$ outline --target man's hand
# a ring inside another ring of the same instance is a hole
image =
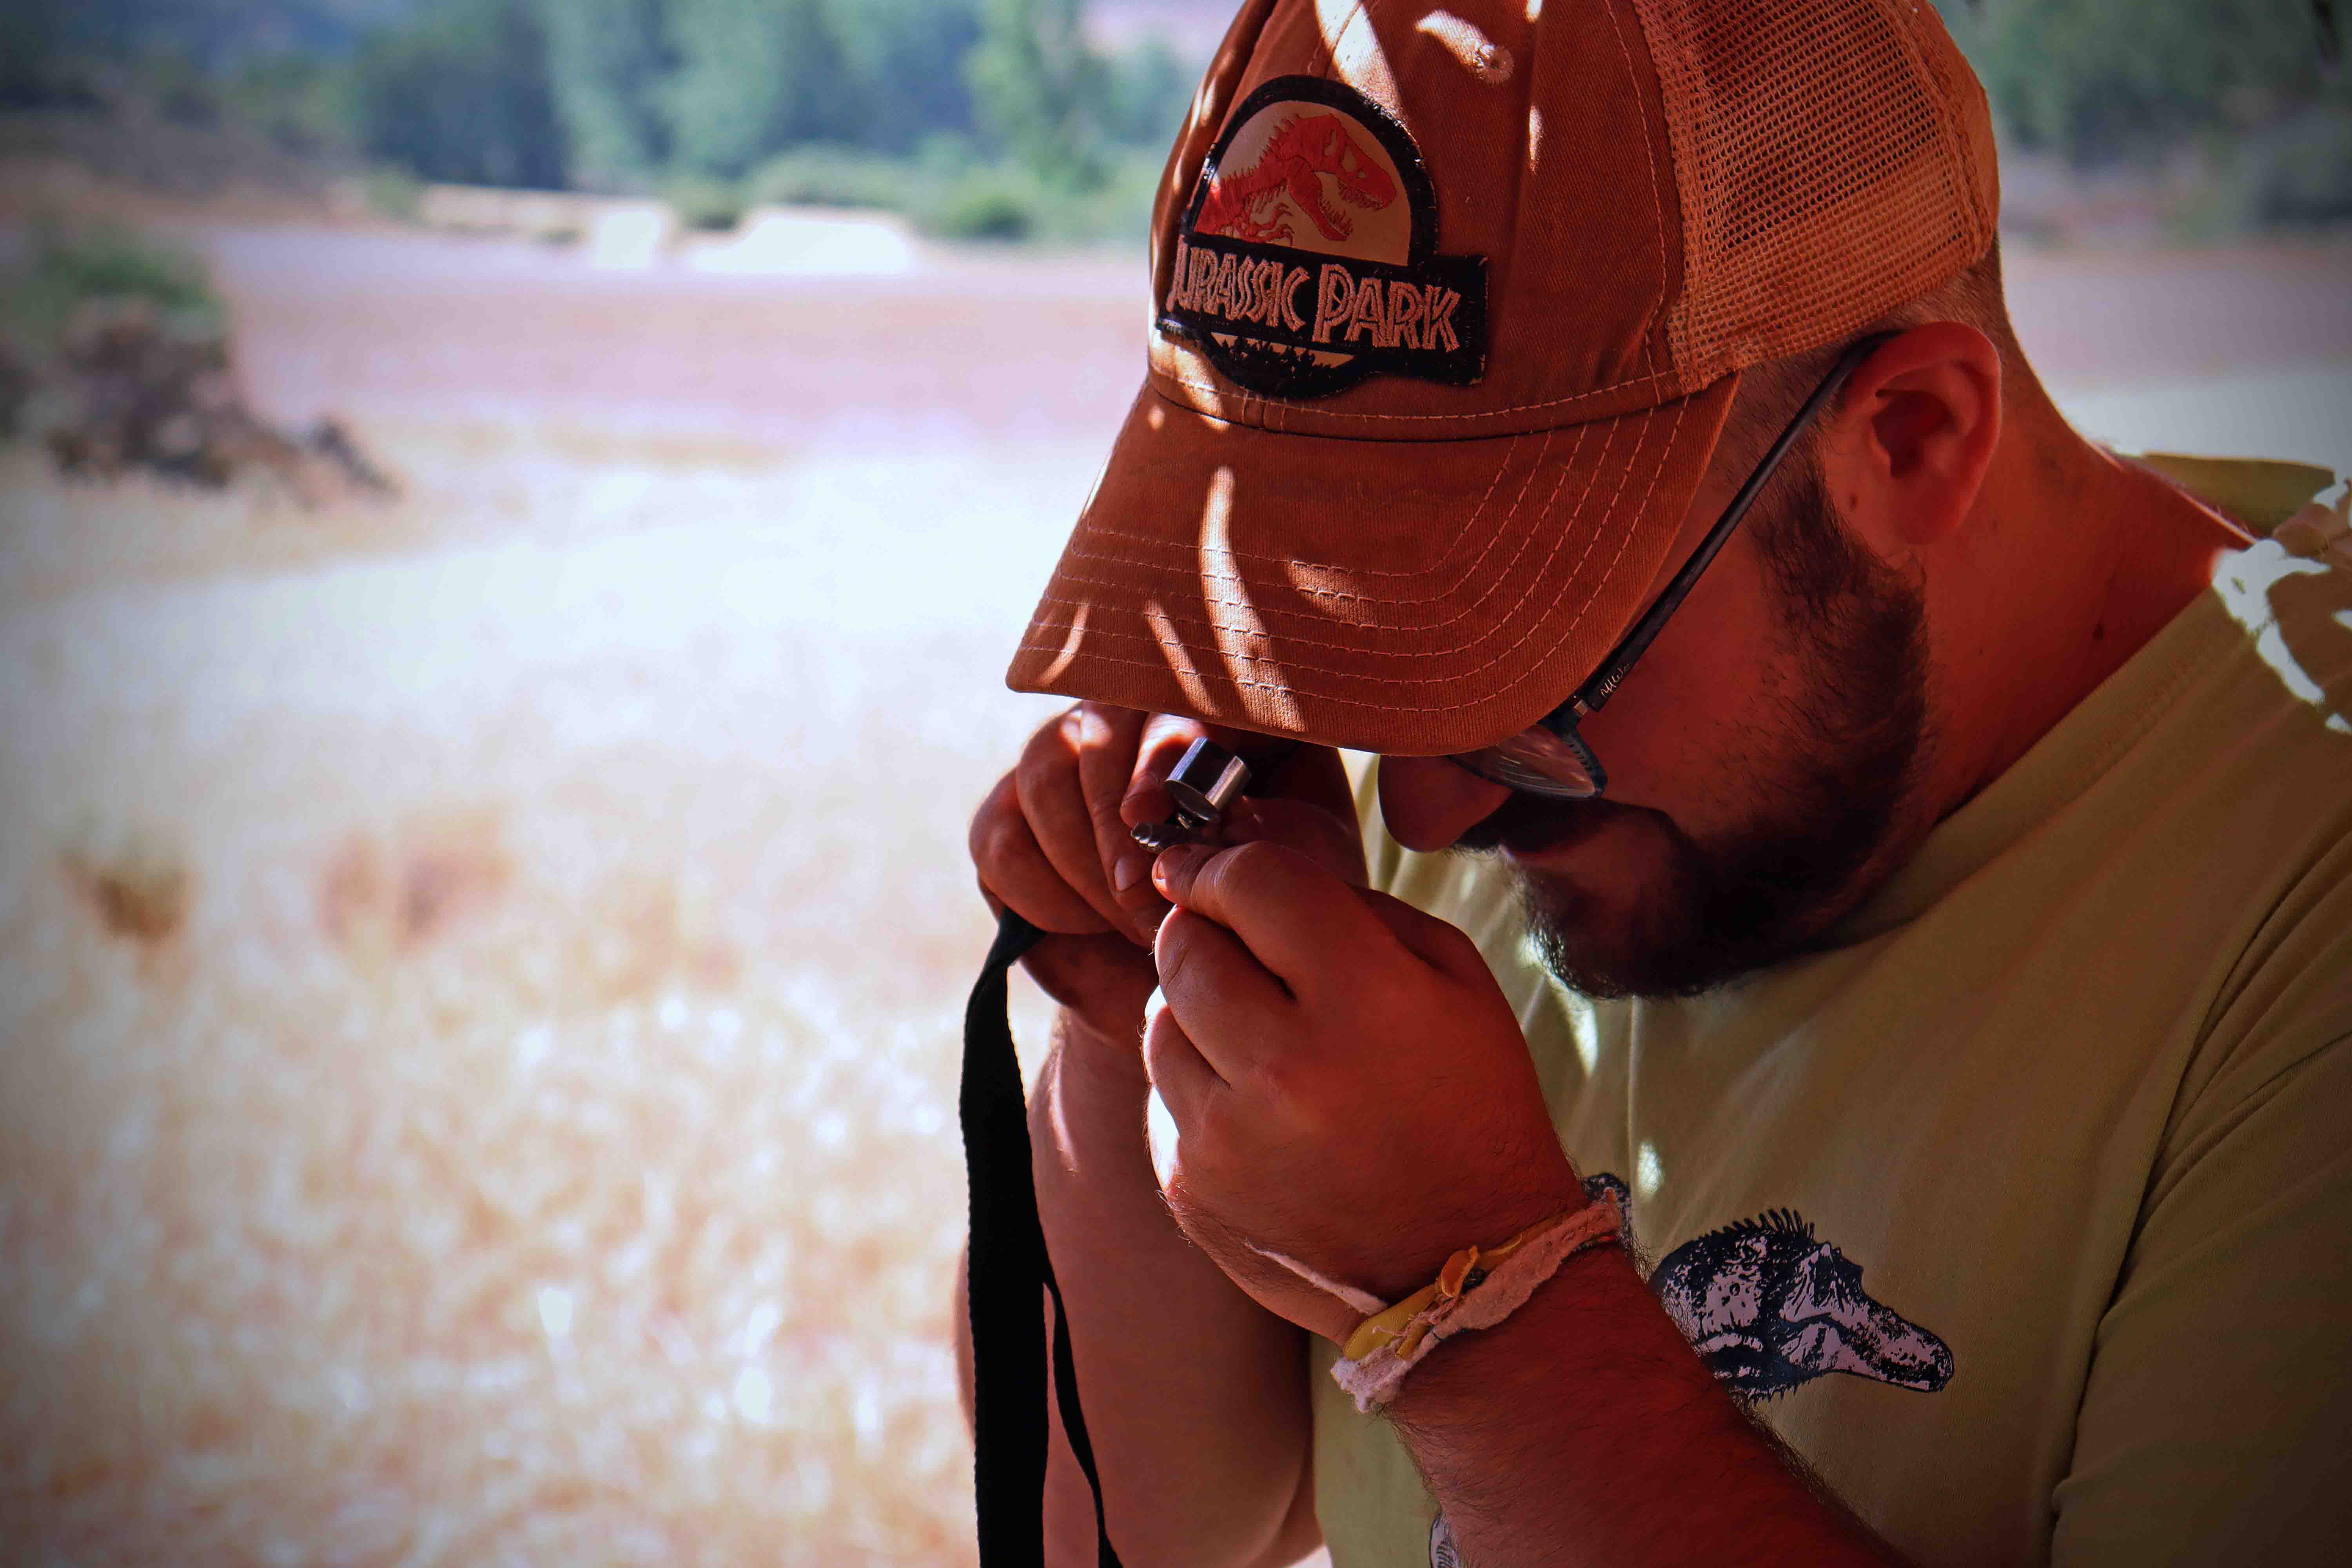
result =
[[[1063,1008],[1062,1026],[1032,1093],[1029,1117],[1040,1217],[1061,1288],[1110,1525],[1123,1561],[1139,1567],[1249,1568],[1294,1561],[1318,1543],[1309,1457],[1311,1426],[1300,1331],[1252,1301],[1170,1219],[1145,1145],[1147,1084],[1139,1047],[1143,1006],[1157,980],[1149,940],[1168,908],[1150,882],[1150,855],[1131,841],[1129,826],[1169,816],[1165,778],[1200,726],[1082,705],[1044,727],[974,819],[971,842],[984,895],[1052,933],[1025,962]],[[1299,749],[1257,781],[1273,798],[1244,802],[1228,816],[1229,832],[1299,846],[1339,879],[1362,881],[1362,856],[1347,779],[1335,752]],[[1046,1508],[1052,1563],[1093,1562],[1093,1502],[1065,1443],[1053,1439]]]
[[[1139,1037],[1144,1005],[1156,983],[1150,942],[1169,907],[1150,881],[1151,857],[1130,836],[1133,826],[1166,818],[1172,809],[1164,781],[1192,740],[1209,731],[1194,721],[1081,702],[1034,732],[1015,767],[989,794],[971,824],[970,845],[983,895],[994,910],[1013,909],[1048,934],[1024,961],[1033,977],[1093,1038],[1132,1045]],[[1318,749],[1297,752],[1263,784],[1277,798],[1246,803],[1233,814],[1232,831],[1240,836],[1281,838],[1305,849],[1337,875],[1363,880],[1361,848],[1348,782],[1336,752]],[[1216,732],[1220,742],[1239,747],[1250,737]]]
[[[1352,886],[1295,849],[1265,841],[1227,848],[1187,847],[1168,851],[1154,866],[1154,882],[1176,908],[1158,929],[1157,953],[1161,996],[1146,1031],[1145,1063],[1180,1134],[1165,1192],[1180,1224],[1242,1288],[1270,1310],[1339,1342],[1362,1315],[1278,1260],[1283,1258],[1386,1302],[1427,1284],[1448,1256],[1467,1244],[1491,1246],[1583,1200],[1580,1184],[1557,1141],[1518,1024],[1473,942],[1458,930],[1387,896]]]

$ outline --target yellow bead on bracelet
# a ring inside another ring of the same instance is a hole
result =
[[[1494,1248],[1465,1247],[1449,1258],[1433,1283],[1392,1305],[1375,1310],[1350,1334],[1330,1373],[1364,1414],[1384,1408],[1419,1362],[1456,1333],[1495,1327],[1513,1314],[1572,1255],[1622,1237],[1624,1215],[1613,1197],[1604,1197],[1555,1215]]]
[[[1429,1309],[1468,1293],[1513,1253],[1582,1211],[1581,1205],[1529,1227],[1499,1247],[1486,1250],[1474,1246],[1461,1249],[1450,1257],[1433,1283],[1366,1319],[1349,1337],[1342,1352],[1344,1359],[1360,1362],[1382,1346],[1402,1339],[1398,1353],[1409,1358],[1418,1347],[1428,1325],[1412,1321]]]

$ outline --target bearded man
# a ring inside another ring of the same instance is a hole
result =
[[[1994,155],[1983,95],[1928,6],[1907,0],[1525,0],[1455,5],[1252,0],[1207,76],[1162,192],[1149,378],[1011,669],[1014,687],[1076,698],[981,806],[971,845],[985,893],[1050,933],[1025,961],[1062,1015],[1030,1111],[1038,1198],[1116,1548],[1127,1564],[1284,1564],[1325,1543],[1337,1564],[2305,1562],[2334,1557],[2352,1516],[2352,559],[2336,512],[2254,505],[2222,464],[2194,492],[2071,431],[2021,353],[2001,302]],[[1203,732],[1260,761],[1264,779],[1213,841],[1147,855],[1129,831],[1167,815],[1170,766]],[[1046,1505],[1059,1561],[1093,1560],[1092,1501],[1060,1447]],[[1339,749],[1378,758],[1355,800]]]

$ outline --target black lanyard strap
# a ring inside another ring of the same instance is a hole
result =
[[[1025,1100],[1007,1014],[1009,970],[1045,933],[1008,910],[967,1005],[960,1106],[971,1194],[967,1289],[972,1351],[978,1539],[982,1568],[1028,1568],[1044,1563],[1043,1506],[1048,1434],[1045,1417],[1046,1352],[1042,1334],[1040,1284],[1053,1302],[1052,1366],[1061,1424],[1094,1496],[1099,1568],[1120,1568],[1107,1531],[1099,1478],[1080,1406],[1065,1306],[1049,1259],[1038,1215]]]

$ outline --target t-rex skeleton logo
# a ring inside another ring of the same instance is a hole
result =
[[[1693,1239],[1668,1256],[1652,1276],[1652,1288],[1681,1331],[1718,1378],[1748,1400],[1770,1399],[1830,1373],[1846,1373],[1914,1391],[1935,1392],[1944,1387],[1955,1371],[1952,1352],[1941,1339],[1874,1300],[1862,1287],[1863,1271],[1791,1211],[1772,1211]]]
[[[1246,169],[1219,171],[1193,223],[1196,232],[1269,244],[1297,243],[1282,198],[1304,214],[1328,242],[1345,242],[1354,232],[1354,217],[1326,195],[1325,175],[1341,202],[1363,210],[1390,207],[1401,195],[1398,184],[1370,152],[1358,143],[1337,114],[1320,113],[1291,117],[1278,125],[1255,161]]]
[[[1466,387],[1484,377],[1487,341],[1487,281],[1485,258],[1441,252],[1436,190],[1422,153],[1395,114],[1348,83],[1295,75],[1265,81],[1231,111],[1159,254],[1164,276],[1157,328],[1198,353],[1232,383],[1258,395],[1294,400],[1333,396],[1380,375]]]

